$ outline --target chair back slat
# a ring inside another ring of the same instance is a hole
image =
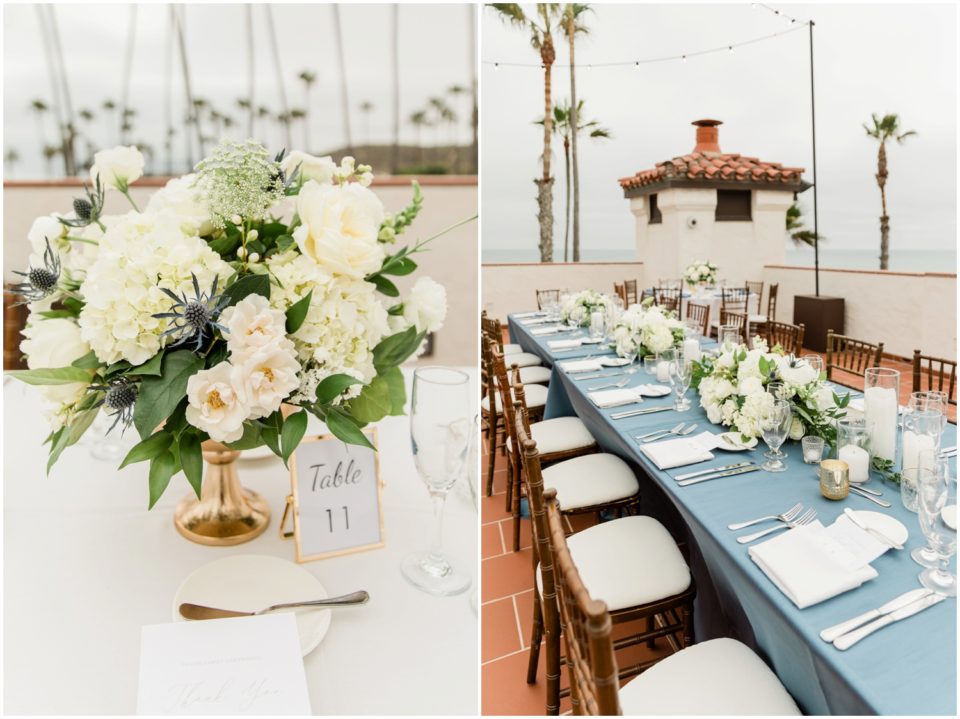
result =
[[[559,302],[560,294],[560,289],[548,289],[546,290],[537,290],[536,293],[538,309],[542,309],[547,304]]]
[[[828,380],[832,377],[834,370],[839,370],[862,376],[867,367],[880,367],[884,343],[873,344],[844,335],[835,334],[832,330],[828,330],[827,337],[826,360],[826,371]]]
[[[518,446],[515,431],[515,420],[514,401],[511,390],[511,384],[509,380],[504,355],[494,340],[488,340],[488,346],[496,381],[496,389],[500,396],[504,422],[514,447]],[[516,364],[512,368],[519,376],[519,369]]]
[[[922,354],[920,350],[915,350],[913,360],[913,391],[938,391],[946,393],[949,404],[957,405],[957,361],[938,358]]]
[[[741,340],[744,344],[749,344],[746,334],[747,322],[747,314],[743,311],[730,311],[721,307],[720,316],[720,325],[732,325],[736,326],[740,334]]]
[[[697,322],[701,328],[701,334],[707,338],[709,335],[709,330],[710,306],[705,304],[700,304],[691,301],[686,304],[686,318]]]
[[[626,308],[638,302],[638,284],[636,279],[629,279],[624,281],[624,290],[625,294],[624,301]]]
[[[614,292],[620,299],[624,304],[626,308],[628,305],[626,299],[626,293],[625,289],[624,284],[618,283],[614,283]]]
[[[673,311],[680,315],[680,306],[682,299],[682,290],[675,288],[656,288],[654,291],[655,303],[663,309],[667,311]]]
[[[746,286],[742,287],[721,287],[721,308],[731,311],[737,311],[746,312],[749,299],[749,292]]]
[[[762,312],[762,298],[764,286],[764,281],[746,281],[746,286],[748,293],[756,296],[756,300],[757,312],[758,314]]]
[[[651,298],[656,302],[656,289],[644,289],[641,294],[639,302],[642,303]]]
[[[767,321],[776,321],[776,308],[779,284],[778,283],[774,283],[769,286],[768,294],[767,315]]]
[[[764,327],[764,335],[769,347],[772,348],[779,344],[785,352],[800,356],[802,352],[805,327],[803,323],[797,325],[768,321]]]

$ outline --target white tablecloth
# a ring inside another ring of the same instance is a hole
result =
[[[273,513],[267,533],[249,543],[229,548],[202,547],[177,534],[171,518],[175,505],[190,489],[179,474],[154,509],[148,512],[147,464],[138,464],[117,472],[115,464],[93,459],[85,445],[68,449],[45,478],[46,448],[40,445],[47,431],[31,389],[11,380],[4,385],[4,709],[6,714],[127,714],[135,711],[141,625],[170,622],[173,597],[182,580],[201,565],[229,554],[256,553],[294,560],[293,541],[279,538],[278,525],[290,486],[288,473],[277,459],[239,462],[241,483],[268,499]],[[398,570],[402,556],[429,546],[433,514],[426,490],[416,473],[409,448],[408,418],[395,416],[378,424],[385,490],[386,548],[303,564],[334,595],[366,588],[372,597],[367,606],[334,613],[330,629],[320,646],[304,660],[313,711],[318,714],[476,714],[478,710],[478,622],[466,594],[443,598],[429,596],[409,585]],[[477,515],[466,494],[455,488],[448,498],[444,547],[458,568],[477,577]]]

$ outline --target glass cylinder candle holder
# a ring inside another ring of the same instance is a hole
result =
[[[849,469],[849,481],[854,484],[868,482],[871,462],[871,424],[864,418],[850,419],[838,419],[836,424],[837,436],[836,448],[831,458],[840,460],[846,463]]]
[[[718,333],[718,337],[720,345],[723,351],[731,351],[735,346],[739,344],[741,339],[739,330],[736,325],[720,325]]]
[[[850,469],[846,462],[840,460],[828,459],[821,462],[819,470],[820,482],[820,489],[823,496],[832,500],[840,500],[845,498],[849,495],[850,478],[849,474]]]
[[[911,459],[910,466],[904,465],[901,471],[900,492],[901,500],[904,507],[911,512],[917,512],[919,503],[918,493],[920,482],[936,473],[937,459],[937,450],[924,449],[918,452],[915,459]]]
[[[603,338],[604,334],[605,323],[604,312],[596,311],[591,314],[590,321],[590,337],[595,340],[599,340]]]
[[[656,380],[659,382],[670,382],[670,367],[671,363],[676,362],[678,358],[678,354],[675,349],[671,348],[657,354],[656,371]]]
[[[898,443],[897,439],[899,400],[900,372],[888,368],[876,367],[866,369],[864,375],[864,419],[872,426],[871,435],[871,444],[872,456],[897,464],[898,457]]]
[[[942,413],[937,409],[922,409],[907,413],[904,417],[904,430],[902,436],[902,468],[906,470],[918,467],[933,468],[920,461],[926,453],[931,452],[935,453],[939,451],[942,428]]]
[[[688,362],[700,362],[702,354],[699,340],[695,337],[689,337],[689,336],[683,340],[682,351],[685,358]]]
[[[811,435],[803,437],[801,441],[802,449],[803,461],[808,464],[820,464],[822,457],[825,443],[823,438]]]
[[[657,372],[658,359],[656,355],[648,355],[643,358],[643,364],[645,373],[651,377],[656,376]]]

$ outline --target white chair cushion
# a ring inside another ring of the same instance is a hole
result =
[[[561,417],[534,423],[531,426],[532,439],[536,442],[538,451],[542,455],[584,448],[592,446],[596,442],[579,417],[570,417]]]
[[[749,317],[749,323],[755,323],[762,324],[767,322],[767,316],[764,314],[751,314]]]
[[[690,586],[690,572],[672,537],[659,521],[647,516],[630,516],[599,524],[571,535],[567,540],[572,559],[592,599],[603,600],[611,612],[654,602],[682,593]],[[542,579],[538,566],[536,580],[542,595]]]
[[[542,363],[540,357],[534,354],[520,351],[513,353],[505,357],[505,362],[508,372],[514,364],[522,368],[529,366],[538,366]]]
[[[556,490],[559,503],[564,510],[569,510],[595,506],[627,498],[636,495],[639,490],[638,482],[633,472],[625,461],[615,455],[604,453],[595,453],[563,461],[543,469],[542,473],[545,489],[552,488]]]
[[[667,657],[625,685],[619,692],[623,715],[801,715],[800,710],[777,677],[758,656],[742,643],[728,638],[720,638],[693,645]]]
[[[545,406],[547,398],[548,388],[542,385],[537,384],[533,384],[528,386],[524,386],[524,394],[526,402],[528,408]],[[497,413],[502,411],[502,402],[499,391],[495,395],[495,405]],[[481,403],[484,410],[489,410],[489,396],[484,396]]]
[[[533,384],[548,384],[550,380],[551,374],[550,368],[539,366],[520,367],[520,381],[525,386]],[[512,370],[508,369],[508,378],[512,383]]]
[[[515,354],[523,352],[522,347],[518,344],[504,344],[503,348],[503,352],[504,356]]]

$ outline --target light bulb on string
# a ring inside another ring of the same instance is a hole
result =
[[[494,65],[494,69],[495,71],[499,70],[499,68],[500,66],[498,62],[495,62]]]
[[[685,64],[687,60],[687,56],[686,55],[682,55],[682,60]]]
[[[733,54],[734,50],[733,46],[732,45],[728,47],[728,52],[731,54]]]
[[[635,70],[639,70],[640,68],[640,62],[638,61],[636,61],[634,67]]]

